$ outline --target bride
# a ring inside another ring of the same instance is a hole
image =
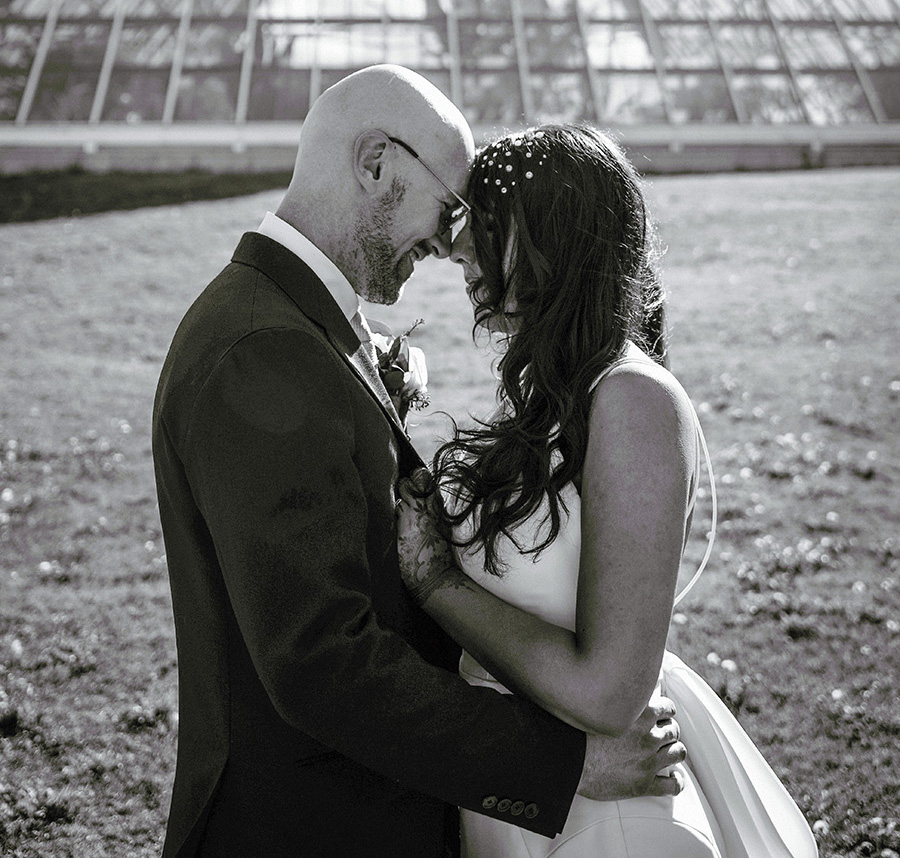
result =
[[[418,603],[465,648],[459,671],[469,682],[527,696],[560,719],[588,733],[619,734],[638,716],[658,689],[675,701],[689,762],[677,766],[684,788],[677,796],[598,802],[576,795],[564,830],[552,839],[464,809],[461,813],[462,855],[471,858],[585,858],[589,856],[659,858],[804,858],[817,854],[807,823],[764,760],[708,685],[665,648],[682,551],[689,532],[700,475],[702,437],[689,397],[664,364],[663,305],[650,226],[638,176],[616,145],[592,127],[550,125],[502,138],[479,152],[468,186],[470,218],[453,243],[451,258],[462,266],[478,324],[503,339],[497,412],[473,429],[460,430],[435,453],[433,476],[421,471],[401,487],[400,554],[405,583]]]

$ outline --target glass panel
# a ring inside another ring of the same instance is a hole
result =
[[[42,25],[11,24],[0,24],[0,121],[15,119],[30,67],[41,35]]]
[[[461,21],[459,26],[460,48],[465,67],[488,68],[506,68],[516,64],[516,57],[514,31],[511,23],[496,21],[487,22]]]
[[[705,17],[706,12],[703,0],[643,0],[645,7],[654,18],[673,19],[683,18],[692,19],[701,19]]]
[[[169,78],[169,68],[143,70],[126,68],[113,70],[103,109],[102,120],[123,121],[130,123],[138,123],[144,121],[161,121]]]
[[[900,121],[900,69],[894,68],[892,69],[877,69],[869,72],[869,76],[877,92],[888,121]]]
[[[303,118],[308,111],[310,94],[310,70],[271,67],[255,69],[252,75],[248,108],[248,121],[268,120],[295,121]]]
[[[118,0],[63,0],[59,14],[61,19],[83,17],[112,17]]]
[[[707,0],[707,8],[710,17],[717,20],[732,19],[763,19],[767,16],[761,0]]]
[[[318,11],[325,17],[333,18],[340,17],[367,18],[380,17],[384,14],[384,0],[328,0],[318,4]]]
[[[446,36],[446,31],[442,32],[433,25],[392,23],[387,30],[387,39],[385,47],[385,56],[392,63],[397,63],[405,66],[419,68],[425,67],[440,68],[444,66],[448,51]]]
[[[19,74],[15,75],[2,73],[0,77],[0,122],[14,120],[16,116],[26,80],[26,74]]]
[[[865,67],[873,69],[885,65],[900,65],[900,28],[881,26],[872,27],[864,26],[846,26],[845,31],[851,49],[857,58]]]
[[[272,66],[299,68],[311,68],[314,53],[314,41],[315,25],[307,24],[285,24],[260,22],[257,33],[254,68]]]
[[[41,26],[23,24],[0,24],[0,81],[0,120],[15,119],[28,77],[28,72],[41,35]]]
[[[719,62],[709,29],[706,25],[671,25],[663,24],[658,27],[663,47],[665,68],[719,68]]]
[[[386,30],[381,24],[356,24],[350,25],[330,24],[321,26],[318,30],[317,49],[319,62],[323,68],[337,68],[359,67],[384,62],[386,57]]]
[[[440,12],[439,8],[428,9],[429,5],[435,7],[434,3],[429,4],[424,0],[385,0],[386,13],[392,18],[397,19],[421,19]]]
[[[805,122],[805,118],[800,107],[797,103],[791,88],[790,80],[786,75],[766,74],[764,75],[735,75],[732,80],[735,97],[740,104],[749,121],[757,123],[776,124]]]
[[[783,66],[774,32],[770,26],[749,25],[723,25],[717,28],[716,36],[722,55],[723,62],[733,68],[755,68],[765,70],[779,69]]]
[[[850,66],[850,60],[840,39],[838,32],[834,28],[828,29],[817,27],[802,27],[786,25],[782,29],[782,33],[785,51],[789,64],[794,68],[846,68]]]
[[[192,22],[187,41],[184,63],[186,68],[193,69],[223,66],[238,66],[241,61],[243,25],[232,22],[216,24]]]
[[[833,0],[835,8],[839,15],[849,20],[872,20],[895,21],[895,10],[890,0]]]
[[[176,120],[195,121],[234,121],[239,77],[239,70],[210,72],[198,71],[187,71],[182,73],[175,116]]]
[[[11,17],[45,17],[50,10],[52,4],[52,0],[6,0],[0,4],[0,11],[4,16]]]
[[[842,74],[812,75],[801,75],[798,79],[798,84],[811,119],[816,125],[834,125],[859,122],[872,122],[874,119],[857,78],[851,72]]]
[[[522,11],[525,16],[545,17],[545,16],[565,18],[573,18],[575,13],[575,0],[519,0],[519,4]]]
[[[235,16],[245,20],[247,15],[249,0],[194,0],[192,12],[193,17],[212,16]]]
[[[526,25],[526,40],[530,62],[533,68],[544,66],[566,66],[572,68],[583,68],[585,61],[584,50],[576,22],[570,21],[562,21],[551,23],[530,23]]]
[[[281,19],[287,18],[300,19],[314,19],[321,6],[321,0],[260,0],[257,6],[256,14],[258,19],[268,19],[272,18]]]
[[[721,73],[707,74],[672,74],[666,73],[665,84],[669,97],[672,122],[680,124],[691,122],[718,123],[734,122],[737,120],[724,77]]]
[[[613,73],[598,75],[598,98],[602,115],[598,118],[601,123],[615,125],[623,125],[665,121],[665,114],[658,82],[654,75],[642,74]]]
[[[810,19],[831,20],[830,10],[823,0],[768,0],[770,9],[774,17],[782,19]]]
[[[509,0],[454,0],[454,7],[457,14],[460,18],[478,18],[511,19]]]
[[[174,55],[178,23],[173,22],[168,24],[146,24],[141,26],[127,25],[123,27],[116,60],[116,69],[133,66],[157,68],[170,66]]]
[[[640,19],[640,11],[635,0],[580,0],[580,4],[584,14],[589,19]]]
[[[89,115],[109,32],[109,26],[105,24],[88,24],[60,23],[56,29],[29,117],[31,121],[86,121]]]
[[[463,104],[461,108],[464,114],[470,122],[486,122],[507,125],[519,122],[523,119],[523,112],[518,74],[514,71],[497,71],[493,72],[467,73],[463,74]]]
[[[531,83],[536,115],[534,119],[539,122],[575,122],[594,118],[594,109],[587,77],[585,72],[574,72],[570,73],[540,73],[531,75]]]
[[[642,27],[629,24],[589,24],[586,33],[589,62],[596,68],[649,69],[655,67]]]
[[[36,51],[43,25],[13,24],[5,24],[0,21],[0,68],[12,70],[17,69],[27,72]]]
[[[127,15],[128,19],[150,17],[164,17],[180,18],[186,0],[131,0],[127,9]]]

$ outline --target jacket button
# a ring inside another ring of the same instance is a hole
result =
[[[500,812],[505,812],[509,810],[512,804],[511,799],[505,798],[499,801],[497,805],[497,810]]]
[[[534,803],[530,803],[524,807],[524,814],[526,818],[531,819],[535,818],[538,814],[539,810],[538,806]]]
[[[483,799],[482,804],[483,809],[491,809],[496,806],[498,801],[497,797],[493,795],[489,795]]]
[[[522,801],[515,801],[511,806],[510,811],[512,815],[516,816],[521,815],[525,807],[525,803]]]

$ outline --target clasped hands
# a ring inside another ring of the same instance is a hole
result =
[[[617,800],[640,796],[675,796],[684,788],[682,772],[670,768],[686,759],[686,748],[680,740],[680,729],[675,719],[675,705],[668,698],[657,696],[650,701],[642,713],[623,734],[614,737],[587,733],[584,763],[577,793],[594,800]],[[398,488],[400,499],[397,504],[399,561],[402,579],[415,602],[423,607],[435,591],[464,576],[456,564],[451,547],[440,531],[441,500],[427,469],[419,468],[409,478],[401,479]]]

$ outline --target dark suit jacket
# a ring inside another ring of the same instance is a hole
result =
[[[359,340],[325,287],[297,256],[263,235],[247,233],[227,266],[189,309],[174,338],[160,378],[153,414],[153,445],[160,513],[169,567],[178,650],[180,715],[177,765],[164,856],[425,856],[444,854],[446,832],[454,829],[454,805],[466,806],[552,836],[563,826],[583,762],[584,736],[525,701],[468,685],[455,674],[459,649],[407,596],[399,576],[394,509],[396,480],[419,461],[408,440],[355,370]]]

